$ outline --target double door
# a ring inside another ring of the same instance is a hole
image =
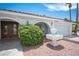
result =
[[[14,22],[6,21],[1,21],[1,38],[6,39],[17,38],[18,36],[18,23]]]

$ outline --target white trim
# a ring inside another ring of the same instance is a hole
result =
[[[22,24],[14,18],[6,17],[0,17],[0,22],[1,21],[9,21],[16,22],[20,24]],[[2,19],[10,19],[8,20],[1,20]],[[18,20],[19,20],[19,19],[18,18]]]

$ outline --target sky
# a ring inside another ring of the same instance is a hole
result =
[[[67,5],[64,3],[0,3],[0,9],[14,10],[20,12],[25,12],[32,13],[40,15],[45,15],[51,17],[57,18],[61,18],[64,19],[65,18],[70,19],[69,16],[70,16],[69,11],[68,5]],[[76,4],[73,4],[72,2],[72,20],[75,21],[76,17]]]

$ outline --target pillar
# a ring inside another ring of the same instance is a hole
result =
[[[1,39],[1,20],[0,22],[0,41]]]

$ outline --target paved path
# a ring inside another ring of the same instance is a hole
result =
[[[79,44],[79,36],[73,35],[69,37],[64,37],[65,40],[73,41],[74,42],[78,42]]]
[[[57,43],[61,44],[59,46],[55,48],[56,47],[51,46],[50,43],[51,41],[44,42],[44,44],[39,46],[29,47],[23,47],[24,49],[23,48],[24,53],[22,53],[26,56],[79,56],[79,43],[77,43],[69,41],[63,40],[61,40]]]
[[[2,41],[4,42],[0,42],[0,56],[22,56],[23,54],[22,50],[22,46],[21,46],[19,41],[18,40],[14,40],[12,41],[6,42]]]

